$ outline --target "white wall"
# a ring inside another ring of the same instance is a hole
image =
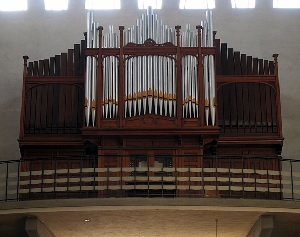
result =
[[[86,29],[86,10],[84,10],[84,0],[69,0],[69,10],[60,12],[48,12],[44,10],[43,0],[29,0],[29,9],[25,12],[0,12],[0,112],[0,159],[14,159],[19,157],[18,141],[19,121],[21,102],[23,55],[29,55],[30,61],[48,58],[62,52],[67,52],[67,48],[72,48],[74,43],[79,43],[83,37],[83,33]],[[216,8],[214,12],[214,26],[218,37],[236,50],[251,56],[271,60],[272,53],[279,53],[279,67],[281,91],[284,143],[283,157],[297,159],[300,152],[300,127],[298,123],[300,116],[300,89],[300,81],[298,77],[300,73],[300,10],[290,9],[272,9],[272,0],[257,0],[256,9],[231,9],[230,0],[216,0]],[[129,26],[135,23],[136,18],[140,17],[143,11],[138,10],[136,0],[121,0],[122,9],[113,11],[95,11],[95,18],[107,31],[108,25],[113,24],[116,30],[119,25]],[[189,22],[193,27],[205,18],[205,10],[178,10],[178,0],[163,0],[163,9],[155,11],[164,22],[170,26],[180,25],[184,28]]]

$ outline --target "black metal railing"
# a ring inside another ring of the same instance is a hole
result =
[[[68,157],[55,157],[4,161],[0,162],[0,201],[10,201],[65,198],[148,197],[160,197],[229,198],[265,199],[288,200],[300,200],[300,161],[275,157],[217,156],[208,156],[186,155],[182,156],[166,154],[150,155],[132,155],[123,156],[114,155],[98,156]]]

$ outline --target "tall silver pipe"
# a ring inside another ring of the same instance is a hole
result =
[[[211,120],[213,127],[215,124],[215,117],[216,111],[215,104],[216,100],[215,95],[215,74],[214,61],[214,57],[213,55],[209,55],[209,74],[210,100],[210,104]],[[206,13],[206,15],[208,23],[208,39],[209,47],[213,47],[213,31],[212,16],[212,12],[213,11],[209,10]]]
[[[118,115],[118,88],[119,84],[118,82],[119,76],[119,72],[118,68],[119,68],[118,66],[119,62],[117,57],[114,57],[115,63],[115,69],[114,67],[115,75],[115,117],[119,116]],[[115,33],[115,48],[119,48],[120,47],[119,44],[119,38]]]
[[[91,76],[92,71],[91,70],[92,62],[92,58],[91,56],[87,56],[86,63],[86,67],[85,86],[85,114],[86,126],[89,126],[91,106]],[[88,11],[87,14],[87,39],[86,46],[87,48],[91,48],[92,46],[92,29],[93,17],[93,13],[92,11]]]
[[[204,90],[205,108],[205,117],[206,125],[209,125],[209,87],[208,68],[208,57],[206,54],[203,59],[203,70]],[[205,21],[201,21],[202,29],[202,43],[203,47],[207,47],[207,26],[207,22]]]
[[[97,59],[98,58],[94,57],[92,59],[92,68],[91,87],[91,96],[92,104],[91,102],[92,108],[92,125],[95,126],[96,110],[96,100],[97,86],[96,81],[97,83]],[[97,29],[99,25],[99,24],[94,22],[92,26],[93,37],[93,41],[92,44],[93,48],[98,48],[99,36],[98,32],[97,34]]]

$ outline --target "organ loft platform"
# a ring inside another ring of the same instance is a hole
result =
[[[94,21],[93,13],[89,12],[87,18],[87,31],[83,40],[73,48],[49,58],[31,62],[28,57],[24,55],[23,85],[19,143],[22,156],[21,170],[29,175],[23,177],[20,188],[21,198],[62,197],[69,195],[76,197],[158,197],[238,197],[282,199],[282,165],[281,150],[283,142],[278,71],[278,55],[274,54],[272,60],[259,59],[230,48],[218,38],[212,23],[212,14],[209,10],[205,19],[194,29],[189,25],[168,27],[150,7],[130,28],[123,27],[105,29]]]

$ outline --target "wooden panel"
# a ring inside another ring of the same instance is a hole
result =
[[[79,102],[80,92],[78,87],[73,87],[71,88],[72,92],[71,91],[72,96],[70,112],[71,118],[70,116],[71,123],[70,121],[70,126],[77,129],[79,125],[79,121],[77,121],[78,117],[78,111],[80,111],[79,107],[80,108],[83,107],[83,104],[79,104]]]
[[[275,73],[275,68],[274,61],[269,61],[269,67],[270,75],[274,75]]]
[[[222,73],[223,75],[227,75],[228,73],[228,68],[227,53],[227,45],[226,43],[222,43],[221,46],[221,63]]]
[[[255,122],[256,132],[262,132],[262,127],[261,119],[262,121],[261,112],[261,108],[260,91],[260,84],[256,83],[254,85],[255,106]]]
[[[30,96],[30,120],[29,131],[30,133],[34,133],[35,132],[36,116],[36,112],[37,96],[37,87],[33,87],[30,91],[31,91]]]
[[[268,130],[267,131],[268,133],[272,133],[272,110],[271,97],[272,89],[271,87],[266,85],[265,87],[266,91],[266,109],[267,109],[266,113],[266,117]]]
[[[224,107],[223,105],[224,111],[224,123],[226,127],[229,127],[230,123],[230,87],[228,86],[224,86],[221,88],[223,91],[223,97],[224,102],[223,100]]]
[[[85,65],[85,54],[86,42],[85,40],[81,40],[81,45],[80,50],[81,48],[80,59],[80,75],[84,75]]]
[[[65,114],[67,113],[66,108],[66,85],[60,85],[59,101],[58,108],[58,117],[59,115],[58,122],[58,128],[59,128],[58,132],[60,133],[64,133],[65,125]]]
[[[223,87],[222,87],[218,89],[217,102],[218,107],[217,105],[218,113],[217,112],[218,119],[218,125],[224,129],[225,124],[224,123],[224,108],[223,104],[224,106],[223,100],[224,96],[223,98]]]
[[[221,54],[220,43],[220,39],[215,39],[214,44],[215,42],[216,52],[215,56],[216,58],[216,74],[218,75],[222,74],[221,59]]]
[[[71,128],[71,122],[72,104],[72,88],[74,87],[67,85],[65,85],[65,122],[64,126],[65,130],[65,133],[70,133],[72,131]]]
[[[33,76],[33,62],[29,62],[27,70],[27,75],[29,76]]]
[[[253,75],[258,75],[258,58],[253,58]]]
[[[265,75],[269,75],[269,61],[268,60],[264,60],[264,73]]]
[[[54,91],[54,86],[53,84],[49,84],[48,86],[47,84],[47,110],[46,112],[47,116],[46,129],[45,133],[54,133],[52,132],[53,122],[53,109]]]
[[[61,67],[60,76],[67,76],[67,53],[62,53],[61,56],[61,62],[60,69]]]
[[[264,84],[260,84],[260,91],[261,107],[261,116],[263,133],[267,133],[268,132],[267,129],[267,112],[266,95],[266,85]]]
[[[277,111],[276,98],[276,94],[274,90],[271,90],[271,103],[272,113],[273,129],[273,133],[277,133],[278,132],[277,123]]]
[[[246,54],[241,54],[241,74],[243,75],[247,75],[247,58]]]
[[[229,75],[234,75],[234,57],[233,48],[228,48],[228,71]]]
[[[44,76],[44,60],[39,60],[38,72],[38,76]]]
[[[263,59],[259,59],[258,61],[259,65],[259,75],[263,75],[264,73],[264,64]]]
[[[50,57],[50,70],[49,74],[50,76],[54,76],[55,74],[55,57]]]
[[[61,66],[60,59],[61,61],[60,55],[55,55],[55,76],[60,76],[60,72],[61,74],[60,69],[60,64]]]
[[[32,94],[32,90],[30,90],[26,93],[25,108],[25,120],[24,125],[25,131],[23,132],[28,133],[30,132],[30,127],[31,125],[30,120],[31,114],[30,116],[31,110],[31,102]]]
[[[39,99],[41,102],[41,107],[39,111],[38,109],[38,113],[40,113],[40,133],[44,133],[46,132],[47,116],[47,108],[48,100],[47,96],[48,88],[49,85],[45,84],[47,85],[41,85],[39,89],[40,92],[41,90],[40,99]]]
[[[74,75],[76,76],[80,76],[80,44],[74,44]]]
[[[276,120],[276,98],[274,90],[269,85],[261,83],[241,82],[236,83],[226,84],[218,89],[218,111],[218,119],[220,128],[222,133],[257,133],[264,134],[277,133],[277,129]],[[272,111],[274,107],[275,111]]]
[[[50,74],[50,63],[49,59],[45,59],[44,62],[44,76],[49,76]]]
[[[250,120],[250,113],[253,111],[250,111],[249,98],[249,83],[242,83],[243,95],[243,118],[244,132],[250,132],[249,126],[250,124],[249,118]]]
[[[252,64],[253,66],[252,57],[253,56],[247,56],[247,73],[248,75],[252,75],[253,73],[253,69]]]
[[[243,124],[244,118],[243,119],[244,112],[245,106],[244,108],[243,97],[243,88],[242,83],[236,83],[236,101],[237,107],[236,105],[237,112],[238,130],[243,133],[244,132],[243,128]]]
[[[236,132],[234,128],[232,127],[237,126],[237,104],[236,89],[236,85],[235,83],[231,83],[230,85],[229,83],[230,93],[229,91],[230,97],[230,121],[231,131],[232,131]]]
[[[53,98],[52,115],[52,131],[53,133],[57,133],[58,132],[59,110],[59,104],[60,86],[58,84],[54,84],[53,87]]]
[[[38,68],[38,61],[34,61],[33,70],[33,76],[38,76],[39,71]]]
[[[249,108],[250,114],[249,118],[250,122],[250,132],[255,132],[255,100],[254,87],[254,83],[249,83]]]
[[[235,53],[234,51],[234,74],[237,75],[241,75],[241,65],[240,52],[236,51]]]
[[[68,49],[68,56],[67,75],[69,76],[73,76],[74,68],[74,50],[72,49]]]

